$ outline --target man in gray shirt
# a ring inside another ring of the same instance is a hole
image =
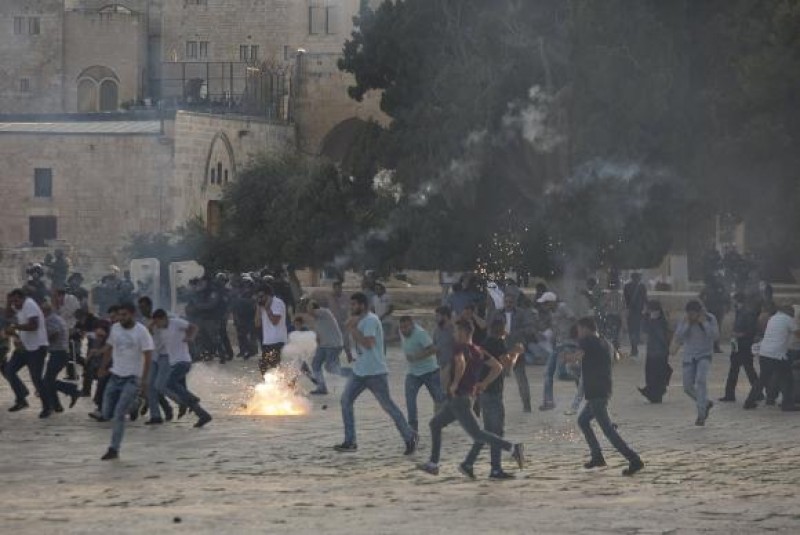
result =
[[[695,425],[704,426],[713,404],[708,398],[707,385],[708,376],[714,351],[714,344],[719,340],[719,328],[715,317],[705,311],[699,301],[693,300],[686,305],[686,316],[679,323],[676,329],[672,345],[671,353],[675,355],[682,346],[683,350],[683,384],[685,393],[697,403],[697,418]]]
[[[42,395],[46,396],[50,408],[57,413],[63,412],[63,408],[58,398],[58,391],[70,397],[70,408],[74,407],[80,395],[76,384],[57,380],[58,376],[66,366],[69,360],[69,328],[66,322],[59,314],[55,312],[50,304],[43,304],[42,309],[45,319],[45,326],[47,333],[49,345],[49,357],[43,379],[44,391]]]
[[[300,314],[309,319],[317,336],[318,346],[312,362],[312,372],[318,387],[310,393],[314,395],[326,395],[328,391],[322,370],[323,366],[328,373],[343,376],[339,358],[343,348],[343,336],[336,318],[330,309],[321,307],[315,301],[310,301],[306,304],[301,304]]]

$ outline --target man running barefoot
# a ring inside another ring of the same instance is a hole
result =
[[[591,452],[591,459],[583,466],[587,469],[607,466],[600,446],[590,422],[596,420],[607,439],[629,462],[629,467],[622,471],[624,476],[631,476],[640,471],[644,465],[637,453],[630,449],[617,432],[608,415],[608,402],[612,392],[611,355],[607,344],[598,337],[595,319],[588,316],[578,321],[579,351],[564,356],[568,362],[580,361],[585,395],[585,405],[578,418],[578,424],[585,437]]]
[[[384,350],[384,336],[382,324],[378,316],[369,311],[368,297],[359,291],[351,296],[351,317],[346,324],[347,331],[352,339],[352,347],[355,359],[352,369],[352,374],[348,380],[341,398],[342,415],[345,431],[344,442],[334,447],[337,452],[357,452],[354,407],[355,400],[366,390],[371,391],[383,409],[393,420],[405,443],[405,455],[412,455],[416,450],[419,435],[411,428],[400,410],[391,398],[387,376],[388,372]]]
[[[111,445],[102,460],[117,459],[124,433],[125,419],[133,403],[141,393],[143,377],[147,377],[154,347],[154,342],[147,328],[134,320],[135,308],[133,304],[127,303],[119,307],[118,316],[119,322],[113,325],[104,350],[102,367],[97,374],[101,377],[110,375],[104,394],[102,406],[104,420],[113,420],[113,427]],[[113,362],[109,371],[109,362]]]
[[[419,466],[420,469],[432,475],[438,475],[441,446],[442,429],[456,420],[477,444],[486,444],[510,452],[521,470],[524,466],[524,453],[522,444],[513,444],[494,434],[481,429],[479,422],[473,410],[475,396],[487,389],[503,371],[503,365],[472,343],[473,325],[460,319],[456,324],[456,346],[452,364],[452,376],[446,387],[448,398],[430,422],[432,441],[431,457],[428,463]],[[475,478],[471,465],[466,461],[459,466],[461,472],[471,479]],[[483,380],[479,379],[485,366],[489,368],[489,372]]]

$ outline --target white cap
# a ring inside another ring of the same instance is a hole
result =
[[[558,301],[557,295],[555,293],[551,292],[545,292],[537,301],[537,303],[543,304],[544,303],[550,303],[550,302],[554,303]]]

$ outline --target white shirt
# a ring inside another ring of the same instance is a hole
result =
[[[286,307],[284,302],[278,297],[273,297],[270,309],[272,315],[277,316],[281,318],[277,325],[273,325],[268,316],[266,310],[262,307],[260,308],[262,329],[262,341],[264,345],[285,344],[288,339],[288,335],[286,321]]]
[[[510,312],[505,312],[505,330],[507,334],[511,333],[512,323],[512,313]]]
[[[118,323],[113,325],[107,342],[112,348],[112,357],[113,363],[110,371],[115,375],[122,377],[135,376],[141,378],[143,369],[145,351],[154,351],[154,341],[147,328],[137,321],[132,328],[127,329]]]
[[[34,317],[38,319],[38,328],[34,331],[19,331],[19,338],[23,345],[27,351],[34,351],[42,347],[49,346],[44,315],[40,308],[32,298],[26,298],[21,309],[17,310],[16,315],[16,320],[17,324],[22,326],[27,325],[30,319]]]
[[[391,305],[391,299],[388,293],[384,293],[384,294],[380,296],[376,294],[373,298],[373,306],[374,312],[380,319],[388,312]]]
[[[66,323],[70,329],[74,328],[77,321],[75,317],[75,312],[80,309],[81,305],[77,297],[71,294],[65,294],[64,298],[64,302],[58,311],[58,313]]]
[[[191,362],[191,358],[188,345],[186,338],[190,323],[180,318],[174,317],[169,317],[166,329],[155,327],[154,338],[161,351],[168,355],[170,366],[181,362]]]
[[[787,360],[787,354],[790,342],[795,335],[796,325],[794,319],[788,315],[782,312],[777,312],[768,320],[762,341],[760,342],[759,353],[762,356],[778,360]]]

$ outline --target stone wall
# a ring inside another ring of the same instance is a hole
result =
[[[147,42],[148,42],[146,17],[137,13],[131,14],[72,11],[65,14],[64,37],[65,63],[65,80],[64,97],[66,112],[78,112],[78,81],[81,74],[87,69],[94,66],[109,67],[119,79],[118,104],[138,101],[144,98],[147,79]]]
[[[256,118],[202,114],[182,111],[177,113],[174,125],[170,125],[167,129],[174,129],[175,149],[174,185],[170,190],[170,196],[174,211],[173,225],[179,225],[196,216],[206,217],[209,201],[221,200],[224,179],[218,183],[212,182],[211,171],[221,164],[223,172],[228,171],[228,181],[234,180],[237,172],[257,155],[263,153],[275,153],[290,149],[294,146],[294,127],[285,125],[275,124]]]
[[[0,5],[0,68],[0,113],[45,113],[62,111],[63,49],[62,45],[63,11],[63,0],[1,0]],[[39,18],[38,34],[30,34],[28,21],[32,18]],[[21,34],[15,34],[15,20],[18,16],[22,18]],[[27,91],[23,86],[22,79],[27,80]]]
[[[131,233],[170,230],[173,218],[171,206],[167,199],[172,174],[173,142],[158,135],[70,134],[15,134],[0,134],[0,158],[4,163],[0,176],[3,189],[4,208],[0,214],[0,246],[15,248],[26,245],[29,239],[29,216],[53,216],[57,218],[57,238],[75,250],[73,258],[77,268],[87,273],[104,272],[110,263],[120,261],[118,249]],[[34,198],[34,168],[52,168],[52,198]]]

